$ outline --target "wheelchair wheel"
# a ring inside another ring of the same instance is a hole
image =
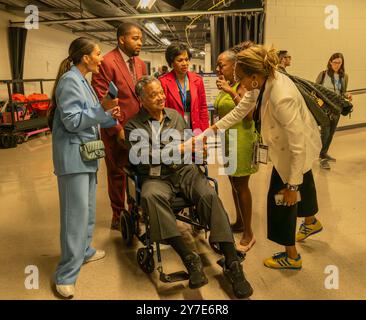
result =
[[[155,263],[153,255],[153,248],[151,247],[149,248],[142,248],[138,249],[137,254],[137,261],[140,267],[145,273],[150,274],[155,271]]]
[[[134,232],[133,228],[133,224],[131,216],[129,212],[125,210],[124,209],[121,213],[120,220],[120,224],[122,237],[123,241],[126,246],[130,246],[132,243]]]

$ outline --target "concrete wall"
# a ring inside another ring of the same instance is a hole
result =
[[[310,80],[314,80],[320,71],[325,69],[329,57],[336,52],[344,53],[346,71],[349,75],[349,84],[348,89],[366,88],[365,76],[366,72],[366,65],[364,61],[364,52],[366,48],[366,0],[267,0],[267,9],[265,42],[267,46],[273,45],[278,49],[288,49],[292,57],[292,66],[288,68],[288,72],[301,76]],[[366,122],[366,94],[354,96],[355,110],[351,119],[342,117],[340,125],[345,125]],[[330,14],[325,12],[326,7],[333,4],[338,8],[339,16],[339,29],[328,30],[325,25],[325,21]]]

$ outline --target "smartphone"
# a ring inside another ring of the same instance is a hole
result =
[[[284,195],[282,194],[275,194],[275,202],[277,206],[282,205],[283,205],[283,203]],[[297,191],[297,202],[300,202],[301,200],[301,196],[299,191]]]
[[[115,84],[114,84],[112,80],[109,84],[109,88],[108,95],[111,99],[116,99],[118,96],[118,89]]]

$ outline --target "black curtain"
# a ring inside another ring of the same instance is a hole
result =
[[[211,29],[211,49],[212,65],[213,67],[216,63],[217,56],[222,52],[242,42],[250,40],[258,44],[263,44],[264,40],[264,30],[265,12],[254,12],[236,16],[228,16],[220,17],[218,16],[212,17],[211,23],[215,27]]]
[[[8,27],[9,52],[10,62],[12,77],[13,80],[23,79],[23,75],[24,61],[26,41],[27,33],[27,29],[18,27]],[[13,93],[20,93],[24,94],[24,87],[23,83],[13,83]]]

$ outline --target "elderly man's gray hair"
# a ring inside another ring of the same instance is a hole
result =
[[[236,53],[232,50],[230,49],[223,52],[223,54],[225,54],[227,59],[231,61],[236,61]]]
[[[143,95],[145,86],[155,81],[159,83],[160,85],[160,81],[156,78],[153,76],[144,76],[139,80],[138,80],[135,86],[135,92],[138,97],[144,96]]]

